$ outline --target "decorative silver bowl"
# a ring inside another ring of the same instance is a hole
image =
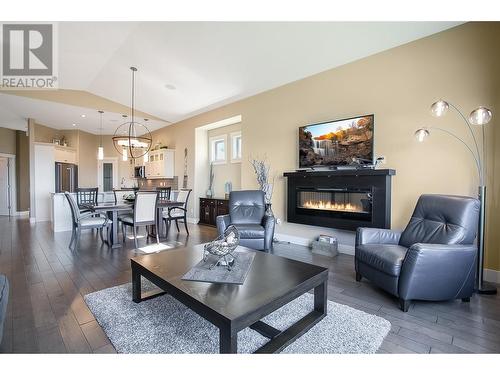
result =
[[[207,262],[209,255],[213,255],[217,260],[208,268],[212,269],[216,266],[226,266],[229,271],[231,270],[235,260],[233,253],[239,244],[240,240],[240,236],[239,232],[235,226],[231,225],[224,231],[224,233],[211,242],[204,245],[203,261]]]

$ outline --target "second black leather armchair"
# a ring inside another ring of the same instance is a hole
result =
[[[358,228],[356,237],[355,260],[356,280],[360,281],[363,276],[390,293],[399,297],[402,311],[407,311],[412,300],[429,300],[433,301],[448,300],[460,298],[466,302],[470,299],[474,288],[477,247],[474,243],[478,225],[479,201],[475,198],[443,195],[422,195],[418,200],[415,210],[409,223],[403,232],[382,229],[366,228]]]

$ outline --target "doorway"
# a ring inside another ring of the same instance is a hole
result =
[[[112,192],[113,190],[118,188],[118,158],[106,158],[98,161],[98,185],[99,191],[106,192]]]
[[[15,178],[15,156],[7,154],[0,154],[0,215],[6,215],[10,216],[14,215],[17,211],[15,205],[16,201]]]

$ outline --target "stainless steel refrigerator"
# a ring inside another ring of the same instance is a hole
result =
[[[55,193],[61,193],[66,191],[70,192],[74,192],[78,187],[78,166],[74,164],[57,162],[55,164]]]

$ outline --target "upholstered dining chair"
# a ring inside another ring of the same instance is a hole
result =
[[[81,213],[85,213],[90,211],[89,206],[97,205],[98,195],[98,188],[77,188],[76,190],[77,204],[79,209]]]
[[[75,243],[74,251],[78,250],[79,247],[81,231],[88,229],[98,229],[102,243],[110,243],[110,229],[111,223],[106,215],[102,213],[97,213],[90,210],[85,213],[81,213],[77,203],[74,198],[69,192],[64,192],[65,196],[70,206],[72,217],[72,235],[69,248]],[[103,230],[105,227],[107,231],[107,240],[104,239],[103,234]]]
[[[399,298],[401,310],[407,312],[412,300],[442,301],[461,298],[465,302],[469,301],[474,289],[477,247],[474,241],[478,228],[479,202],[476,198],[447,195],[435,195],[427,194],[419,198],[409,223],[402,232],[386,229],[358,228],[356,236],[355,253],[355,268],[357,281],[364,277],[383,289]]]
[[[234,225],[238,230],[240,234],[240,244],[247,247],[258,250],[268,251],[272,249],[275,225],[275,220],[274,216],[266,214],[265,199],[264,193],[260,190],[249,190],[245,191],[231,191],[229,199],[229,215],[219,215],[216,220],[218,232],[220,236],[230,225]]]
[[[122,224],[123,241],[125,241],[126,235],[126,227],[129,226],[133,228],[134,240],[135,248],[138,249],[137,234],[137,227],[143,227],[154,226],[156,230],[156,239],[159,244],[159,239],[156,216],[157,210],[158,192],[149,192],[138,191],[135,198],[133,213],[125,214],[119,217],[119,220]]]
[[[128,195],[135,194],[133,195],[137,194],[138,189],[131,188],[129,189],[113,189],[114,199],[114,203],[116,204],[120,204],[125,202],[125,201],[124,197]]]
[[[183,204],[182,206],[178,206],[170,207],[163,211],[163,219],[166,223],[166,234],[168,234],[169,228],[172,221],[175,221],[176,227],[178,232],[180,232],[178,221],[181,220],[183,221],[187,235],[189,235],[189,232],[187,224],[187,207],[189,199],[190,194],[193,189],[180,189],[175,199],[176,202],[182,202]]]

